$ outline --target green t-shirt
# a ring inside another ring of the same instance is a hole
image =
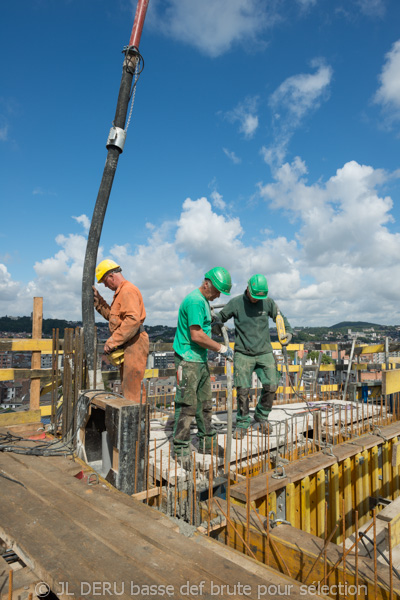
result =
[[[208,300],[202,294],[198,288],[185,297],[180,306],[179,310],[177,328],[173,344],[174,351],[184,359],[189,362],[207,362],[207,349],[203,348],[191,340],[190,330],[190,326],[197,325],[209,336],[211,332],[211,313]]]
[[[232,317],[234,318],[235,332],[235,351],[246,355],[255,356],[267,353],[272,352],[272,348],[270,340],[269,323],[269,317],[275,321],[279,310],[273,298],[261,299],[254,303],[249,300],[245,291],[243,295],[232,298],[225,306],[218,315],[224,323]],[[284,320],[286,332],[292,333],[292,329],[286,317],[281,313]]]

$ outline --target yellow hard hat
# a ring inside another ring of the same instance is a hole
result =
[[[98,264],[95,271],[97,282],[100,283],[103,278],[108,272],[112,270],[121,267],[114,261],[109,259],[105,259]]]

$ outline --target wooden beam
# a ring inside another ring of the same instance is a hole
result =
[[[4,427],[9,425],[13,425],[27,423],[36,422],[40,422],[41,418],[41,413],[40,409],[36,410],[24,411],[16,412],[12,412],[0,414],[0,427]]]
[[[0,369],[0,381],[20,381],[20,380],[36,378],[41,379],[51,378],[52,373],[52,369]]]
[[[148,499],[146,498],[151,498],[159,495],[160,493],[160,487],[156,487],[133,494],[130,496],[136,500],[141,501]]]
[[[43,297],[35,297],[33,307],[32,330],[32,338],[42,338],[43,311]],[[40,378],[32,378],[30,388],[30,406],[31,410],[35,410],[39,408],[40,400]],[[34,370],[41,368],[41,352],[40,351],[32,351],[31,368]]]
[[[42,353],[51,354],[52,352],[52,339],[10,339],[0,339],[0,352],[9,351],[23,352],[34,351],[41,351]]]

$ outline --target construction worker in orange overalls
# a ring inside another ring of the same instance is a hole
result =
[[[119,347],[124,349],[124,360],[120,367],[123,397],[139,404],[140,398],[141,383],[144,376],[149,348],[149,340],[148,335],[145,331],[143,325],[146,315],[142,295],[137,287],[125,279],[121,272],[121,267],[112,260],[106,259],[99,263],[96,269],[96,279],[114,292],[113,300],[110,307],[94,286],[94,306],[97,312],[109,321],[109,327],[111,334],[104,346],[104,353],[109,354]]]

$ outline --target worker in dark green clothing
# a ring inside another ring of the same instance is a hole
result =
[[[271,346],[269,328],[269,317],[275,321],[279,312],[284,320],[286,331],[286,337],[283,342],[286,346],[292,338],[292,329],[288,321],[280,311],[274,300],[268,297],[268,286],[266,276],[257,273],[249,279],[247,287],[243,295],[232,298],[218,314],[216,319],[223,323],[233,317],[235,328],[234,366],[234,382],[237,392],[237,403],[236,438],[243,438],[251,422],[249,410],[249,393],[252,381],[252,375],[255,371],[262,384],[262,392],[256,407],[254,418],[257,422],[263,424],[265,432],[273,430],[268,424],[268,418],[271,411],[280,377]]]
[[[188,294],[181,304],[179,310],[177,328],[173,344],[175,355],[176,383],[174,436],[173,443],[175,456],[182,466],[186,467],[190,459],[190,426],[195,416],[198,429],[199,451],[206,454],[219,455],[223,449],[217,446],[216,433],[211,427],[212,405],[212,399],[210,375],[207,359],[207,350],[212,350],[229,360],[233,360],[233,352],[230,348],[210,338],[211,330],[211,312],[209,302],[219,297],[221,293],[228,295],[232,286],[229,272],[221,267],[215,267],[207,272],[200,287]]]

